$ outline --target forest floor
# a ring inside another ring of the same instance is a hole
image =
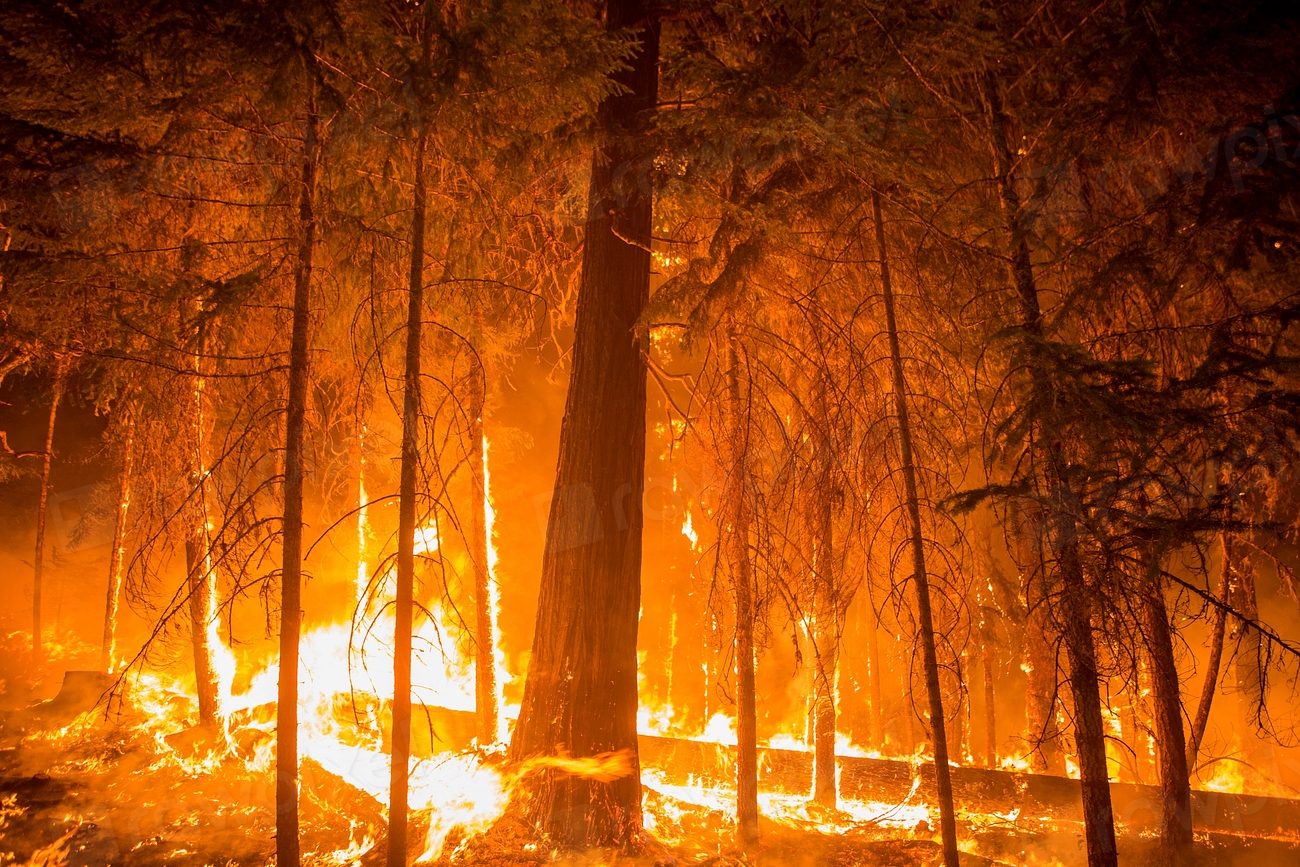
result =
[[[96,714],[55,735],[8,733],[0,736],[0,865],[27,867],[260,867],[274,862],[274,775],[242,760],[178,761],[138,726],[111,724]],[[647,824],[656,842],[641,857],[599,851],[557,856],[525,824],[507,814],[484,833],[467,840],[448,839],[443,862],[488,867],[593,867],[617,863],[623,867],[762,867],[921,867],[939,863],[937,836],[927,823],[908,828],[897,823],[856,821],[849,815],[809,806],[800,816],[787,812],[780,822],[764,819],[760,844],[745,854],[734,847],[732,819],[724,811],[692,803],[655,789],[651,774],[645,799]],[[312,867],[382,867],[383,808],[378,802],[307,759],[303,764],[301,814],[305,865]],[[1004,816],[960,816],[964,866],[1082,867],[1086,862],[1079,823]],[[1198,832],[1197,867],[1290,867],[1300,862],[1300,845],[1296,841]],[[1121,835],[1121,866],[1157,864],[1153,839],[1148,835]],[[423,840],[422,817],[416,813],[412,837]]]

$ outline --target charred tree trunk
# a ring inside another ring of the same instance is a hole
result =
[[[815,545],[812,625],[810,630],[814,653],[812,722],[814,751],[813,801],[824,806],[835,808],[837,801],[836,762],[836,678],[839,632],[833,533],[833,440],[831,435],[827,393],[829,385],[824,374],[818,377],[816,401],[818,433],[817,460],[819,464],[817,487],[814,493],[816,514],[812,522],[819,532]]]
[[[917,598],[917,620],[920,633],[930,714],[930,727],[934,750],[935,771],[941,818],[942,847],[945,867],[959,867],[955,817],[942,692],[924,547],[924,536],[920,513],[919,492],[913,455],[905,376],[902,361],[888,259],[888,252],[879,195],[873,191],[872,204],[891,359],[892,379],[912,550],[913,574]]]
[[[882,755],[886,755],[883,716],[882,659],[879,640],[880,623],[879,614],[874,605],[874,600],[869,598],[868,602],[871,607],[870,615],[869,654],[870,673],[869,698],[870,702],[869,719],[873,746]]]
[[[521,710],[509,752],[515,761],[565,750],[578,757],[617,752],[627,756],[629,773],[615,780],[589,779],[549,769],[530,780],[531,816],[561,847],[634,846],[641,838],[641,793],[637,744],[637,632],[639,611],[647,367],[636,326],[650,290],[651,194],[626,167],[638,158],[620,145],[642,111],[652,109],[657,99],[658,29],[651,4],[638,0],[607,0],[606,27],[613,31],[631,27],[639,32],[636,50],[616,79],[627,91],[605,98],[599,114],[606,144],[593,158],[590,218],[587,222],[575,323],[572,370],[561,434],[555,488],[548,525],[535,633]]]
[[[1196,771],[1199,751],[1205,734],[1218,683],[1226,632],[1227,610],[1231,601],[1233,568],[1232,563],[1232,548],[1230,535],[1225,531],[1220,534],[1221,551],[1220,586],[1220,606],[1215,610],[1209,658],[1206,667],[1205,677],[1196,713],[1191,726],[1187,744],[1187,765],[1189,776]]]
[[[997,735],[995,695],[995,656],[992,641],[981,636],[981,656],[983,683],[985,728],[985,765],[991,769],[996,769],[999,763]]]
[[[216,590],[216,575],[211,555],[211,540],[207,499],[208,474],[207,459],[208,425],[205,404],[206,381],[202,369],[202,345],[193,356],[192,378],[193,402],[192,450],[190,471],[192,503],[189,510],[189,526],[185,544],[191,636],[198,705],[199,725],[220,734],[220,690],[212,645],[217,617]]]
[[[215,581],[209,551],[209,538],[205,527],[194,527],[185,543],[192,647],[195,673],[199,725],[217,733],[220,722],[219,687],[218,675],[214,664],[211,632],[216,616]]]
[[[1091,602],[1078,553],[1078,544],[1072,516],[1061,514],[1058,533],[1063,587],[1061,613],[1069,670],[1070,690],[1074,705],[1075,741],[1082,791],[1089,867],[1116,867],[1117,855],[1108,774],[1104,722],[1102,714],[1098,671],[1091,621]]]
[[[1037,425],[1038,450],[1041,456],[1041,474],[1048,497],[1048,536],[1061,582],[1057,613],[1066,650],[1070,687],[1074,708],[1075,739],[1079,766],[1089,867],[1117,867],[1117,855],[1113,811],[1110,795],[1099,680],[1091,618],[1092,601],[1080,555],[1076,517],[1078,499],[1065,474],[1066,462],[1060,418],[1043,418]],[[1013,161],[997,84],[990,75],[986,78],[984,92],[989,108],[990,129],[1005,225],[1010,237],[1010,268],[1020,307],[1020,327],[1027,335],[1028,367],[1037,404],[1048,409],[1053,406],[1049,372],[1040,347],[1044,332],[1029,244],[1029,233],[1012,172]]]
[[[127,421],[127,431],[123,451],[123,463],[119,476],[119,485],[113,539],[110,553],[109,574],[101,652],[101,668],[107,673],[113,673],[115,659],[118,617],[123,578],[125,540],[130,500],[135,418],[129,417]]]
[[[1029,759],[1030,767],[1034,772],[1065,776],[1065,764],[1057,715],[1059,680],[1058,648],[1045,593],[1046,576],[1039,573],[1041,534],[1035,520],[1030,526],[1021,525],[1017,534],[1022,549],[1020,558],[1031,567],[1022,581],[1026,607],[1025,642],[1022,663],[1027,670],[1025,742],[1030,746]],[[1020,515],[1022,521],[1029,520],[1022,509]]]
[[[487,515],[489,493],[486,486],[487,473],[483,418],[486,392],[486,375],[480,359],[474,373],[470,408],[471,474],[470,539],[474,567],[476,718],[479,745],[486,746],[496,742],[498,733],[498,713],[494,659],[494,637]]]
[[[1142,624],[1150,657],[1156,750],[1163,808],[1161,828],[1161,845],[1176,864],[1190,858],[1193,841],[1191,789],[1186,761],[1186,745],[1182,717],[1182,704],[1171,630],[1157,561],[1150,567],[1157,573],[1144,589],[1141,599]]]
[[[1241,728],[1240,736],[1248,759],[1254,757],[1264,703],[1262,658],[1263,638],[1258,628],[1239,620],[1235,627],[1235,670]],[[1233,607],[1242,617],[1251,621],[1259,620],[1254,566],[1247,557],[1238,557],[1234,564]]]
[[[1127,777],[1127,782],[1143,783],[1143,772],[1146,755],[1146,747],[1144,735],[1139,724],[1139,716],[1141,688],[1140,663],[1134,665],[1131,682],[1125,683],[1123,690],[1125,700],[1120,710],[1123,741],[1133,750],[1132,765],[1122,770],[1121,780]]]
[[[45,539],[52,458],[52,447],[58,408],[66,385],[67,361],[61,357],[58,361],[48,418],[42,461],[42,467],[38,501],[36,539],[34,557],[32,664],[33,674],[37,674],[43,662],[42,608],[43,574]]]
[[[969,670],[965,652],[962,652],[958,672],[950,672],[952,700],[945,702],[945,707],[950,709],[954,714],[949,735],[949,751],[951,760],[961,765],[965,760],[969,738],[970,701],[968,692],[965,688],[964,677]]]
[[[356,514],[356,554],[355,597],[358,613],[362,613],[365,602],[365,592],[369,582],[369,570],[367,560],[367,494],[365,486],[364,450],[365,434],[360,405],[355,408],[356,416],[353,433],[349,445],[349,458],[352,476],[351,494],[350,499],[355,504]]]
[[[737,829],[741,846],[749,846],[757,842],[759,835],[758,818],[757,741],[754,629],[755,621],[754,577],[749,550],[749,509],[747,499],[749,432],[747,407],[743,404],[740,357],[736,347],[737,338],[733,328],[728,338],[728,428],[730,453],[728,490],[725,501],[731,513],[722,521],[728,560],[735,584],[737,703]]]
[[[418,439],[420,411],[421,340],[423,305],[423,283],[427,187],[425,172],[426,132],[422,129],[416,137],[414,160],[413,214],[411,228],[411,256],[409,273],[399,491],[399,521],[395,605],[394,670],[387,867],[405,867],[407,860],[408,793],[411,740],[411,679],[414,596],[414,555],[417,506]]]
[[[299,209],[299,247],[296,266],[285,429],[282,561],[276,756],[276,831],[277,867],[296,867],[300,862],[298,802],[298,692],[303,533],[304,431],[308,384],[310,294],[315,236],[315,183],[318,135],[316,106],[312,102],[307,109]]]

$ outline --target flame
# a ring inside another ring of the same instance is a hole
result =
[[[1199,782],[1202,789],[1225,793],[1242,793],[1245,789],[1245,778],[1240,765],[1232,761],[1218,761],[1213,764],[1214,774],[1207,779],[1202,777]]]
[[[366,546],[368,535],[368,495],[365,485],[364,456],[364,441],[367,429],[363,423],[359,428],[358,435],[359,442],[358,449],[362,456],[358,468],[357,540],[358,557],[355,590],[357,603],[360,604],[364,601],[369,583],[369,567],[366,555]]]
[[[349,844],[345,847],[329,852],[319,853],[318,857],[321,863],[327,867],[360,867],[362,857],[374,847],[376,841],[374,836],[368,833],[353,819],[350,823]]]
[[[80,821],[61,837],[50,844],[34,851],[24,867],[64,867],[69,859],[72,838],[80,831]]]
[[[693,551],[697,551],[699,542],[698,534],[693,528],[691,512],[688,506],[685,512],[685,516],[681,531],[684,536],[689,540]]]
[[[588,757],[571,757],[562,751],[557,756],[540,756],[529,759],[522,764],[518,773],[520,777],[537,771],[550,769],[557,770],[567,775],[603,783],[607,783],[628,776],[634,772],[631,750],[626,749],[617,751],[606,752]]]
[[[416,527],[414,535],[414,554],[418,556],[433,553],[439,550],[441,542],[437,526],[432,524],[427,524]]]
[[[489,609],[491,629],[495,695],[498,710],[497,721],[497,742],[502,743],[509,739],[509,720],[517,719],[519,710],[517,705],[506,706],[503,686],[510,678],[505,653],[500,641],[500,618],[501,594],[496,569],[499,557],[494,536],[496,518],[491,496],[491,481],[489,467],[489,440],[484,436],[483,445],[483,467],[485,528],[487,541],[487,553]]]

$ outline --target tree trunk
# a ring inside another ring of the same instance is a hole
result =
[[[1258,629],[1244,622],[1235,624],[1235,668],[1241,729],[1240,736],[1248,759],[1255,754],[1263,702],[1263,672],[1261,662],[1263,647],[1262,635]],[[1242,617],[1253,621],[1258,619],[1258,610],[1254,567],[1247,557],[1240,557],[1234,562],[1233,607]]]
[[[514,761],[566,751],[578,758],[617,751],[628,758],[629,773],[611,782],[547,770],[530,779],[531,815],[560,847],[633,846],[641,839],[641,793],[637,747],[637,653],[646,418],[646,361],[635,327],[650,292],[651,195],[634,172],[624,171],[637,158],[617,144],[640,112],[653,108],[657,98],[658,24],[645,0],[607,0],[606,27],[639,29],[638,47],[616,79],[627,91],[604,99],[599,113],[606,145],[593,159],[591,196],[575,322],[571,377],[561,433],[554,497],[549,518],[535,631],[523,700],[510,751]]]
[[[205,410],[205,378],[202,372],[202,346],[193,357],[192,385],[194,405],[193,413],[190,497],[195,498],[189,510],[190,525],[185,543],[190,621],[199,724],[219,733],[220,714],[218,673],[214,663],[212,642],[219,639],[215,636],[217,617],[216,592],[216,576],[211,556],[211,540],[206,496],[207,490],[207,414]]]
[[[1031,565],[1022,582],[1026,606],[1025,641],[1022,663],[1027,670],[1025,740],[1030,749],[1028,760],[1033,772],[1065,776],[1065,764],[1057,716],[1059,681],[1058,649],[1045,593],[1046,575],[1037,573],[1037,566],[1042,560],[1040,553],[1041,535],[1038,522],[1029,518],[1023,510],[1018,510],[1021,522],[1017,535],[1021,547],[1021,560]]]
[[[1192,723],[1187,745],[1187,764],[1189,775],[1194,774],[1197,768],[1198,753],[1206,731],[1219,677],[1226,632],[1227,610],[1231,600],[1233,567],[1231,538],[1226,530],[1220,533],[1221,553],[1220,588],[1220,606],[1215,610],[1209,659],[1206,667],[1205,678],[1196,713]]]
[[[962,677],[956,672],[949,672],[948,678],[952,684],[950,692],[952,700],[945,703],[945,707],[950,709],[953,714],[948,740],[950,759],[957,764],[964,764],[969,738],[969,727],[970,707],[969,698]],[[964,675],[969,670],[964,650],[961,655],[961,663],[958,670]]]
[[[1155,741],[1162,800],[1161,844],[1174,863],[1182,863],[1190,857],[1192,848],[1192,805],[1182,716],[1182,705],[1172,637],[1157,561],[1150,564],[1154,574],[1141,596],[1142,624],[1150,657],[1154,711]]]
[[[488,746],[498,740],[498,710],[494,657],[494,633],[487,519],[488,493],[486,486],[487,471],[483,421],[486,387],[486,376],[480,359],[473,375],[470,415],[471,469],[470,539],[474,572],[476,707],[476,719],[479,745]]]
[[[869,595],[868,603],[870,607],[869,661],[870,671],[869,698],[870,702],[869,715],[870,727],[873,747],[882,755],[887,755],[883,722],[883,713],[882,660],[879,641],[880,628],[879,615],[872,600]]]
[[[420,413],[421,340],[423,305],[423,283],[427,186],[425,174],[426,133],[422,128],[415,141],[413,207],[408,295],[399,491],[399,519],[395,610],[394,669],[387,866],[405,867],[407,860],[408,783],[411,742],[411,679],[414,594],[414,555],[417,506],[418,437]]]
[[[353,435],[349,444],[349,453],[353,482],[351,489],[351,498],[356,510],[356,550],[355,599],[358,617],[364,615],[366,590],[369,583],[369,570],[367,558],[367,537],[368,533],[367,512],[367,501],[368,497],[365,486],[364,452],[365,430],[360,404],[357,405]]]
[[[819,465],[817,487],[813,492],[816,514],[811,523],[819,530],[815,546],[812,624],[810,631],[814,653],[812,722],[814,750],[813,801],[824,806],[835,808],[837,801],[836,764],[836,673],[838,658],[838,604],[834,566],[833,514],[833,449],[827,400],[828,383],[823,375],[818,378],[815,401],[818,430],[817,460]]]
[[[207,529],[195,526],[185,543],[191,634],[198,706],[198,724],[214,731],[219,730],[220,714],[218,675],[213,661],[212,634],[216,616],[215,579],[208,550],[209,544]]]
[[[133,417],[128,417],[126,437],[123,452],[123,464],[120,472],[114,532],[110,555],[109,574],[101,652],[101,668],[107,673],[114,673],[118,617],[123,578],[125,540],[130,500],[134,431],[135,423]]]
[[[888,261],[887,247],[879,194],[873,191],[872,204],[891,359],[892,379],[912,550],[913,576],[917,598],[917,619],[921,640],[930,714],[930,732],[933,742],[936,779],[940,811],[944,867],[959,867],[959,860],[944,710],[924,546],[924,536],[920,513],[919,494],[913,456],[906,388]]]
[[[1049,503],[1048,537],[1060,576],[1061,591],[1057,608],[1065,645],[1074,711],[1075,737],[1080,774],[1089,867],[1117,867],[1117,855],[1095,646],[1091,620],[1091,597],[1079,552],[1076,496],[1064,474],[1067,463],[1058,419],[1044,418],[1037,425],[1043,475]],[[1028,335],[1029,358],[1027,362],[1037,405],[1053,407],[1052,390],[1044,362],[1037,348],[1044,335],[1041,312],[1030,252],[1027,223],[1013,179],[1011,151],[996,81],[990,75],[986,78],[984,92],[989,105],[990,127],[1002,209],[1010,241],[1010,268],[1020,307],[1020,326]]]
[[[42,602],[44,554],[53,441],[57,412],[66,385],[67,361],[59,357],[56,373],[47,425],[46,437],[42,457],[42,468],[38,500],[36,540],[34,557],[32,670],[37,676],[43,663]]]
[[[736,347],[737,339],[733,326],[728,336],[728,412],[729,442],[728,491],[724,501],[730,513],[722,516],[722,530],[735,586],[736,617],[737,727],[737,827],[740,844],[747,847],[757,842],[759,835],[758,819],[757,742],[754,630],[755,618],[754,579],[749,549],[749,509],[747,499],[749,432],[747,407],[742,404],[741,363]]]
[[[1141,685],[1140,661],[1134,666],[1132,681],[1124,685],[1123,693],[1125,700],[1120,710],[1123,739],[1133,752],[1132,766],[1127,769],[1127,782],[1142,784],[1146,759],[1148,755],[1144,735],[1139,726]]]
[[[303,531],[304,431],[308,384],[310,293],[316,224],[314,202],[318,136],[315,99],[308,105],[301,176],[299,216],[299,247],[296,266],[285,429],[282,565],[280,617],[280,659],[277,712],[276,781],[277,820],[276,827],[277,867],[296,867],[300,862],[298,802],[298,693]]]
[[[985,747],[986,767],[996,769],[999,763],[997,735],[994,674],[995,658],[992,642],[981,637],[981,655],[984,697],[985,735]]]

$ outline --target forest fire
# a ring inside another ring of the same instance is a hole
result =
[[[1283,3],[832,3],[473,0],[219,0],[197,4],[13,0],[0,15],[0,867],[595,867],[1282,867],[1300,859],[1300,21]]]

